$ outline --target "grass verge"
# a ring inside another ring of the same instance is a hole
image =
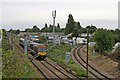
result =
[[[80,77],[84,77],[86,74],[84,70],[77,64],[73,61],[72,56],[69,62],[67,64],[65,61],[66,57],[65,53],[68,52],[72,51],[70,50],[75,46],[66,45],[62,45],[62,44],[59,46],[55,46],[51,49],[47,51],[48,55],[47,53],[48,58],[49,58],[58,63],[66,67],[67,68],[68,68],[73,71],[74,71],[76,75]],[[49,45],[48,47],[50,47]]]
[[[12,50],[12,48],[7,38],[6,39],[5,35],[2,41],[2,77],[5,78],[41,78],[41,75],[40,74],[36,74],[36,69],[33,67],[32,66],[31,62],[29,60],[25,60],[24,54],[19,53],[17,50],[16,48],[16,50]]]

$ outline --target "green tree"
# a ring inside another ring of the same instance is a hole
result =
[[[53,32],[53,25],[49,25],[49,32]]]
[[[61,32],[65,32],[65,28],[61,28]]]
[[[35,24],[32,29],[29,28],[25,29],[25,32],[40,32],[40,30]]]
[[[116,30],[110,30],[109,29],[110,33],[111,31],[114,36],[114,41],[115,43],[120,42],[120,30],[118,29],[114,29]]]
[[[113,37],[112,33],[106,30],[100,29],[96,31],[94,36],[94,40],[96,43],[97,47],[98,47],[100,52],[111,51],[113,46]]]
[[[91,24],[92,25],[90,25],[85,28],[89,30],[89,34],[90,32],[91,34],[97,30],[96,26],[95,26]]]
[[[4,37],[5,35],[6,37],[6,30],[4,29],[2,29]]]
[[[14,30],[12,29],[11,29],[7,32],[12,32]]]
[[[74,25],[74,27],[80,30],[82,28],[79,22],[75,22]]]
[[[77,40],[77,38],[79,35],[79,30],[76,28],[73,30],[72,37],[75,37]]]
[[[74,20],[72,15],[70,14],[69,14],[67,23],[65,29],[65,34],[68,34],[72,33],[72,32],[74,28]]]
[[[15,33],[18,34],[20,33],[20,30],[18,28]]]
[[[81,28],[81,33],[87,33],[87,30],[85,28]]]
[[[57,28],[61,29],[60,28],[60,26],[58,22],[57,24]]]
[[[32,32],[40,32],[40,30],[35,24],[32,29]]]
[[[48,27],[46,22],[44,28],[41,29],[41,32],[49,32],[49,28]]]
[[[116,42],[120,42],[120,30],[119,29],[115,29],[115,34],[119,35],[116,37],[118,37],[116,41]]]
[[[24,32],[32,32],[32,29],[28,28],[24,30],[26,31]]]

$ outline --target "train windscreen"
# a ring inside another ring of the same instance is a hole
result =
[[[38,52],[44,52],[46,48],[47,47],[39,47],[38,50]]]

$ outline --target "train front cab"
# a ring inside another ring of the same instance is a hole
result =
[[[47,55],[46,46],[40,46],[39,44],[38,49],[38,53],[36,53],[40,55],[40,58],[44,59]]]
[[[37,54],[39,55],[38,59],[44,59],[47,55],[46,46],[45,45],[37,44],[38,45],[31,46],[32,51],[34,55]]]

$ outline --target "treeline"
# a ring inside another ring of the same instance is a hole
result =
[[[78,22],[74,21],[74,19],[72,15],[70,14],[69,14],[67,23],[66,24],[65,28],[61,28],[58,22],[56,27],[55,25],[55,32],[64,32],[65,34],[69,34],[75,32],[73,31],[78,31],[76,32],[80,34],[81,33],[86,33],[87,32],[87,28],[89,28],[90,31],[88,32],[91,33],[95,32],[97,28],[95,26],[91,25],[90,25],[85,28],[82,27],[80,23],[81,22]],[[49,25],[49,26],[48,28],[47,23],[45,23],[45,25],[41,30],[41,32],[53,32],[53,25]]]
[[[92,25],[93,24],[86,26],[84,29],[81,25],[80,22],[76,22],[73,17],[72,14],[69,14],[67,22],[65,28],[61,28],[60,24],[58,22],[56,27],[55,25],[55,32],[62,32],[66,34],[67,35],[68,34],[72,34],[71,38],[72,37],[80,37],[81,35],[81,33],[87,33],[87,29],[90,31],[88,32],[92,34],[95,33],[98,29],[97,30],[96,26]],[[8,31],[16,34],[19,34],[21,32],[53,32],[53,25],[50,24],[49,27],[46,22],[44,26],[44,27],[41,29],[40,29],[35,25],[34,24],[33,28],[28,28],[23,31],[18,30],[20,29],[15,30],[11,29]],[[115,42],[120,42],[120,38],[119,40],[120,34],[120,30],[118,29],[114,29],[116,30],[107,30],[110,32],[115,36],[113,36],[115,40],[114,42],[117,43]]]
[[[62,32],[66,34],[68,34],[73,33],[74,29],[76,31],[77,28],[78,31],[76,32],[80,33],[86,33],[87,32],[86,28],[88,28],[93,29],[89,32],[92,33],[97,29],[95,26],[91,25],[92,26],[88,26],[85,28],[83,28],[80,23],[81,22],[75,22],[73,16],[70,14],[69,14],[67,23],[66,24],[65,28],[61,28],[60,24],[58,22],[56,27],[55,25],[55,32]],[[49,27],[46,22],[44,26],[41,30],[35,25],[34,24],[33,28],[28,28],[23,31],[18,30],[20,29],[15,30],[11,29],[8,31],[16,34],[19,34],[21,32],[53,32],[53,25],[50,24]]]
[[[41,30],[41,32],[53,32],[53,25],[49,25],[49,28],[46,22],[45,25]],[[64,28],[60,28],[60,26],[58,22],[56,27],[55,25],[55,32],[64,32]]]
[[[20,31],[19,29],[15,30],[11,29],[7,32],[13,32],[11,33],[19,34],[21,32],[53,32],[53,25],[49,25],[49,27],[46,22],[45,25],[41,30],[35,25],[34,24],[33,28],[28,28],[23,31]],[[65,29],[64,28],[60,28],[60,26],[58,22],[56,27],[55,25],[55,32],[64,32]],[[3,30],[5,30],[4,28]]]

